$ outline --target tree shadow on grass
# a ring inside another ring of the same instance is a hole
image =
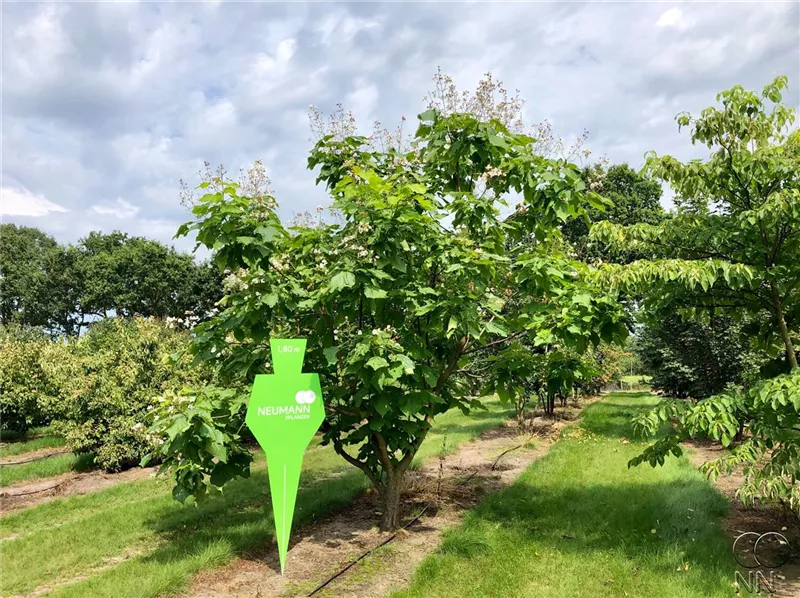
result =
[[[676,480],[668,483],[612,485],[594,484],[588,485],[538,486],[533,475],[525,481],[486,498],[467,518],[463,526],[446,537],[440,549],[441,554],[455,554],[463,558],[495,558],[504,551],[504,546],[514,546],[517,553],[573,555],[575,562],[597,562],[610,553],[622,554],[634,571],[650,570],[653,574],[669,576],[685,563],[689,563],[692,571],[692,588],[704,595],[718,595],[720,589],[733,580],[734,564],[730,545],[720,523],[727,509],[727,502],[701,479]]]
[[[198,507],[188,506],[177,509],[171,506],[156,515],[148,524],[160,535],[162,546],[141,560],[167,564],[185,559],[190,555],[202,554],[208,547],[221,543],[229,547],[229,556],[256,553],[260,555],[274,550],[276,558],[268,560],[273,569],[280,572],[274,534],[275,530],[266,467],[261,471],[251,473],[249,480],[239,480],[226,487],[224,494],[210,498]],[[290,549],[298,540],[297,530],[301,524],[319,519],[350,504],[366,487],[366,478],[361,472],[354,469],[336,472],[332,475],[303,475],[297,498]]]

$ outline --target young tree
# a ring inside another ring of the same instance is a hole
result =
[[[611,298],[587,293],[579,281],[586,273],[574,262],[549,250],[560,222],[583,213],[588,200],[577,166],[535,154],[533,138],[511,132],[498,121],[483,122],[468,113],[443,116],[431,109],[421,116],[412,151],[376,151],[365,137],[325,135],[313,148],[308,162],[331,193],[342,223],[286,228],[276,214],[274,197],[246,197],[238,184],[217,177],[200,185],[209,192],[194,203],[194,220],[179,229],[180,236],[196,231],[198,243],[212,249],[215,264],[230,271],[219,315],[197,327],[193,350],[198,360],[215,362],[224,383],[241,391],[236,399],[208,401],[206,409],[175,401],[173,416],[159,419],[155,427],[167,438],[158,455],[177,471],[175,497],[202,496],[208,486],[219,486],[236,475],[248,475],[249,459],[226,463],[228,453],[241,455],[241,443],[232,421],[240,423],[249,383],[269,359],[269,336],[307,337],[306,369],[320,373],[326,405],[323,441],[369,477],[383,499],[383,528],[395,528],[400,520],[400,494],[405,474],[437,415],[457,406],[466,412],[480,406],[462,369],[470,354],[526,337],[544,343],[560,340],[580,349],[625,334],[625,315]],[[513,221],[502,222],[498,208],[513,191],[523,198]]]
[[[788,373],[757,384],[746,391],[733,391],[695,403],[672,401],[641,417],[638,425],[653,435],[668,421],[674,429],[630,463],[662,464],[669,453],[681,454],[679,441],[687,436],[708,435],[728,446],[736,444],[730,452],[705,467],[712,474],[744,464],[746,479],[739,493],[744,498],[765,497],[778,498],[800,510],[800,426],[800,377],[793,339],[800,316],[800,133],[793,126],[795,111],[781,102],[787,84],[787,77],[778,77],[759,94],[737,86],[716,96],[722,106],[706,108],[697,119],[684,112],[676,117],[680,127],[691,126],[693,143],[704,143],[711,152],[708,159],[683,163],[672,157],[649,155],[646,168],[674,188],[679,215],[658,225],[641,224],[625,227],[600,222],[591,229],[595,237],[616,246],[647,249],[657,258],[606,267],[600,277],[613,286],[644,291],[645,307],[652,311],[681,309],[685,315],[706,316],[715,313],[737,318],[745,315],[764,323],[759,338],[768,345],[777,337],[783,349]]]

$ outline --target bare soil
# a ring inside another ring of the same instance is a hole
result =
[[[744,476],[741,471],[735,471],[730,475],[720,475],[714,483],[717,489],[729,499],[730,505],[729,513],[723,524],[731,540],[731,545],[742,534],[750,532],[761,534],[769,532],[778,532],[784,535],[794,549],[792,557],[786,564],[775,570],[775,593],[771,595],[780,598],[800,598],[800,521],[795,514],[780,505],[761,503],[757,501],[754,505],[746,505],[735,495],[736,491],[744,480]],[[706,462],[719,458],[725,449],[719,445],[708,442],[684,442],[685,447],[691,449],[688,453],[688,457],[693,464],[699,467]],[[758,568],[752,571],[760,570],[768,580],[770,569]],[[748,578],[748,570],[743,567],[739,569],[746,581]]]
[[[362,560],[314,595],[368,598],[382,596],[407,585],[417,565],[440,544],[443,530],[458,523],[466,511],[474,506],[487,494],[509,486],[532,461],[546,453],[564,426],[577,418],[580,408],[570,404],[553,419],[534,418],[524,426],[530,430],[522,434],[516,422],[508,422],[505,427],[487,431],[480,439],[464,445],[448,456],[430,459],[419,469],[409,472],[404,497],[407,522],[429,505],[423,517],[397,535],[393,541]],[[379,531],[380,504],[374,492],[368,492],[346,509],[323,520],[300,527],[293,532],[287,556],[285,576],[281,576],[275,544],[271,539],[260,551],[240,557],[224,567],[199,573],[183,596],[199,598],[290,596],[306,596],[320,584],[365,552],[377,546],[392,534]]]
[[[20,483],[5,487],[0,490],[0,515],[13,510],[30,507],[52,501],[57,498],[90,493],[122,483],[147,478],[155,475],[157,467],[143,468],[136,467],[119,473],[108,473],[100,471],[94,471],[82,473],[67,473],[56,476]]]

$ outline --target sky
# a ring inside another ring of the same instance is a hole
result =
[[[363,3],[143,2],[0,3],[2,42],[0,209],[2,221],[42,228],[61,242],[72,244],[92,230],[120,230],[191,250],[191,239],[172,240],[176,228],[190,216],[179,200],[179,178],[196,185],[204,159],[233,173],[262,158],[284,217],[330,203],[305,164],[312,137],[308,122],[309,104],[330,114],[338,101],[352,111],[365,134],[376,119],[391,127],[403,116],[414,122],[438,68],[453,77],[460,88],[473,89],[487,70],[525,98],[524,117],[527,124],[549,120],[558,136],[570,141],[587,129],[592,158],[603,156],[639,168],[648,150],[685,159],[704,155],[676,126],[673,116],[683,110],[696,112],[714,103],[715,94],[736,84],[759,90],[778,74],[790,76],[789,105],[800,106],[800,6],[797,2],[719,3]]]

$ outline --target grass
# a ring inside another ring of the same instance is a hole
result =
[[[180,592],[198,571],[223,565],[237,555],[257,550],[275,550],[268,481],[262,454],[252,468],[251,478],[230,483],[223,495],[210,498],[201,507],[183,506],[171,499],[169,479],[143,480],[119,485],[87,495],[68,497],[4,516],[1,529],[3,565],[0,592],[3,596],[51,588],[50,596],[145,598]],[[295,516],[295,525],[320,518],[328,512],[345,507],[368,486],[364,475],[337,456],[329,447],[311,447],[306,454]],[[468,416],[453,411],[438,418],[421,451],[421,459],[455,449],[458,444],[478,436],[482,430],[501,424],[510,414],[495,400],[489,401],[490,411]]]
[[[673,598],[708,598],[732,596],[734,561],[720,521],[727,509],[727,503],[685,458],[668,460],[664,467],[627,469],[627,461],[641,450],[644,445],[629,440],[631,415],[659,400],[644,392],[618,392],[586,408],[580,424],[567,429],[545,457],[537,461],[510,488],[489,497],[467,516],[463,524],[445,534],[440,550],[421,564],[409,589],[395,594],[394,598],[430,597],[547,597],[595,598],[610,597]]]
[[[54,429],[50,426],[32,427],[24,433],[11,430],[0,430],[0,442],[7,443],[15,443],[33,439],[42,436],[51,436],[55,435]],[[7,447],[3,446],[4,450]]]
[[[469,416],[465,416],[459,409],[453,409],[437,417],[434,426],[416,456],[412,465],[412,469],[416,468],[425,460],[431,457],[447,456],[464,443],[477,439],[485,430],[497,427],[499,423],[513,416],[515,412],[511,406],[503,406],[497,397],[491,397],[483,401],[487,411],[473,411]]]
[[[77,454],[69,453],[19,465],[5,465],[0,468],[0,488],[20,482],[45,478],[73,471],[84,471],[92,467],[94,463],[94,454]]]
[[[56,448],[65,446],[65,441],[63,437],[55,435],[44,435],[35,437],[28,440],[23,440],[0,446],[0,457],[8,457],[46,448]]]

